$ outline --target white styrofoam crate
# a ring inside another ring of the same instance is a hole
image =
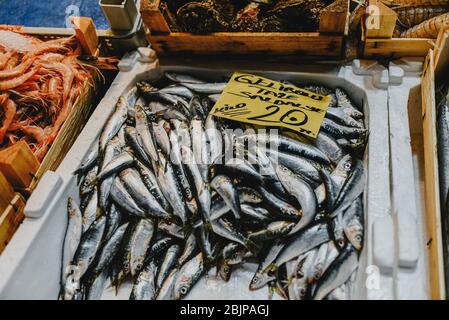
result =
[[[370,137],[364,161],[367,169],[367,184],[365,194],[365,246],[361,256],[353,299],[399,299],[395,280],[397,275],[396,232],[391,206],[391,179],[389,115],[389,70],[376,63],[367,63],[357,60],[351,65],[339,67],[331,66],[290,66],[284,71],[280,72],[281,67],[277,65],[260,65],[251,61],[242,67],[242,62],[227,61],[221,64],[201,62],[196,64],[190,63],[159,65],[158,61],[144,62],[135,55],[129,55],[129,61],[124,61],[119,74],[62,163],[54,173],[47,173],[52,176],[42,180],[26,207],[27,218],[0,258],[0,299],[12,298],[29,299],[56,299],[58,295],[62,244],[67,221],[66,202],[69,196],[79,199],[75,178],[72,174],[95,142],[105,122],[113,110],[119,96],[127,93],[138,81],[155,78],[166,70],[188,73],[212,80],[220,79],[236,70],[243,70],[260,74],[275,79],[291,80],[301,83],[317,83],[332,87],[343,87],[358,105],[363,106]],[[232,274],[236,278],[225,285],[216,283],[212,276],[202,279],[187,297],[193,299],[267,299],[267,290],[252,292],[247,290],[251,273],[242,269]],[[420,299],[427,298],[426,285],[427,278],[421,250],[418,265],[413,269],[414,283],[410,288],[422,290],[407,292],[407,297]],[[415,237],[423,238],[421,226],[417,224]],[[127,298],[129,293],[121,289],[118,298]],[[105,298],[114,298],[112,292],[106,292]],[[377,264],[391,265],[379,268]],[[59,183],[58,188],[54,188],[53,183]],[[253,269],[252,265],[244,267]]]

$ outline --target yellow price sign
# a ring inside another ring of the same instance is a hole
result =
[[[330,103],[330,97],[319,95],[292,85],[283,83],[252,74],[235,72],[231,78],[211,112],[214,116],[242,122],[265,126],[285,127],[314,138],[318,135],[321,125]]]

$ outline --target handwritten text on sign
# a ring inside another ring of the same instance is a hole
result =
[[[330,97],[319,95],[309,91],[301,89],[292,85],[286,84],[255,75],[236,72],[231,78],[222,94],[212,110],[212,114],[219,117],[242,122],[265,126],[270,126],[285,127],[315,138],[319,131],[326,112],[330,102]]]

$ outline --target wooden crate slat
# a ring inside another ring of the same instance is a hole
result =
[[[13,188],[6,178],[3,174],[4,173],[0,172],[0,212],[3,212],[7,207],[10,203],[14,196],[14,192]]]
[[[321,35],[317,33],[228,33],[216,33],[205,35],[193,35],[189,33],[172,33],[168,35],[147,35],[152,46],[159,54],[163,55],[180,54],[178,53],[197,55],[228,54],[268,54],[303,55],[329,57],[341,56],[343,44],[343,38],[338,35]]]
[[[384,57],[393,58],[419,56],[424,57],[428,53],[429,49],[433,48],[433,41],[430,39],[405,39],[401,38],[385,39],[369,39],[367,38],[364,43],[364,57],[379,57],[386,58]]]
[[[24,214],[25,202],[24,198],[17,192],[11,203],[0,215],[0,254],[4,250],[6,246],[13,236],[15,232],[24,218]]]
[[[422,92],[422,107],[424,152],[425,174],[425,192],[426,222],[428,241],[429,274],[430,278],[430,293],[432,299],[445,299],[444,271],[442,241],[441,210],[440,204],[439,187],[438,159],[437,148],[436,119],[434,72],[433,50],[430,50],[425,62],[421,88]]]

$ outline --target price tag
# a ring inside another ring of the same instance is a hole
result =
[[[321,125],[330,103],[330,97],[319,95],[292,85],[286,84],[259,76],[245,73],[235,72],[211,112],[214,116],[242,122],[265,126],[285,127],[303,134],[314,138],[318,135]]]

